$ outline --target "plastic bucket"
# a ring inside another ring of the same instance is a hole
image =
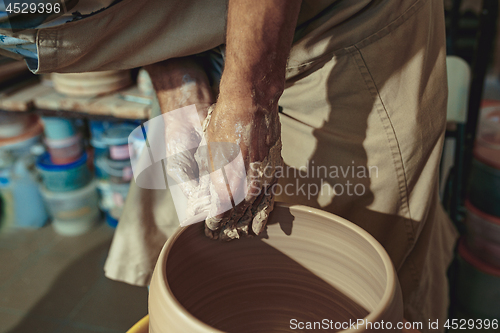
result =
[[[59,234],[72,236],[82,234],[90,230],[100,218],[100,213],[98,205],[98,196],[95,182],[92,182],[85,187],[75,191],[65,192],[54,192],[50,191],[46,188],[42,187],[41,192],[48,208],[53,219],[52,223],[55,230]]]
[[[75,126],[72,120],[63,118],[51,117],[43,117],[42,120],[44,124],[44,131],[46,138],[53,140],[61,140],[69,138],[74,136],[77,134],[76,131]]]
[[[481,111],[481,116],[479,125],[477,138],[474,151],[476,157],[483,162],[495,168],[500,169],[500,105],[483,108]]]
[[[32,122],[33,116],[22,113],[0,113],[0,138],[10,138],[22,135],[29,127]]]
[[[500,269],[489,265],[472,254],[465,245],[464,238],[459,241],[458,251],[459,255],[458,257],[459,267],[456,286],[457,286],[456,294],[459,307],[463,312],[475,318],[486,319],[500,319],[500,307],[497,305],[500,298]]]
[[[94,158],[96,159],[100,157],[107,156],[108,154],[108,146],[102,142],[103,141],[97,138],[92,138],[90,142],[90,144],[94,149]]]
[[[52,163],[49,153],[46,153],[38,157],[36,164],[37,168],[39,171],[43,180],[43,183],[49,191],[58,192],[66,192],[75,190],[83,187],[92,181],[92,176],[86,163],[87,161],[87,154],[85,153],[75,162],[68,164],[60,165]]]
[[[119,184],[128,183],[132,180],[133,174],[130,160],[113,160],[107,157],[102,157],[95,160],[96,166],[100,171],[103,179],[106,179],[113,183]]]
[[[467,216],[465,220],[468,232],[466,237],[468,249],[479,258],[490,264],[500,268],[500,219],[482,212],[475,207],[468,201],[466,202],[467,212]]]
[[[102,142],[100,134],[98,135],[100,136],[93,137],[90,141],[90,145],[91,145],[93,149],[94,163],[94,172],[95,176],[99,179],[108,179],[109,177],[107,173],[99,167],[97,161],[102,158],[108,156],[109,150],[108,151],[108,146]]]
[[[485,213],[493,216],[500,217],[500,170],[485,164],[474,158],[472,165],[469,187],[469,200],[472,205]]]
[[[62,139],[52,139],[46,138],[45,143],[49,152],[52,163],[57,164],[68,164],[74,162],[80,158],[83,152],[83,147],[81,135],[78,132],[78,134]]]
[[[109,147],[109,157],[114,160],[124,160],[130,158],[129,143],[129,136],[136,127],[136,126],[129,124],[120,124],[109,128],[103,132],[101,141]]]
[[[102,210],[109,212],[116,208],[122,208],[124,205],[130,187],[129,183],[118,184],[107,181],[100,180],[97,182],[97,186],[100,196],[100,206]],[[115,214],[117,218],[120,216]]]
[[[22,156],[30,153],[31,147],[36,144],[40,141],[41,134],[43,133],[43,125],[38,116],[34,115],[29,117],[29,123],[26,127],[24,132],[17,136],[6,138],[0,138],[0,150],[8,151],[14,156]]]

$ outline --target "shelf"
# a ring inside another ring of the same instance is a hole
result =
[[[150,103],[151,99],[140,92],[137,86],[132,86],[115,93],[101,96],[87,97],[71,97],[59,93],[52,87],[39,82],[24,82],[18,87],[12,87],[0,93],[0,109],[5,111],[20,112],[32,111],[44,115],[50,115],[67,117],[108,118],[139,119],[148,119],[151,107]]]

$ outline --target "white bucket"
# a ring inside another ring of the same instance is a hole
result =
[[[79,235],[85,233],[91,229],[99,219],[100,215],[98,204],[98,196],[95,182],[92,182],[85,187],[75,191],[65,192],[52,192],[42,187],[41,191],[53,219],[52,223],[56,232],[62,235],[71,236]]]

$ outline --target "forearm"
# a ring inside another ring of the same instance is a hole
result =
[[[207,109],[215,100],[206,74],[203,68],[191,58],[176,58],[146,66],[145,68],[150,76],[163,113],[171,111],[190,105],[195,104],[201,119],[205,118]]]
[[[297,0],[229,0],[226,45],[226,56],[225,67],[221,82],[219,102],[237,108],[243,105],[252,106],[259,109],[272,109],[276,107],[284,87],[286,65],[293,37],[301,1]]]

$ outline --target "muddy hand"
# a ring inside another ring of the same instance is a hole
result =
[[[247,110],[238,110],[229,106],[218,104],[215,108],[211,108],[204,124],[204,131],[208,144],[210,179],[210,191],[211,201],[209,215],[205,222],[205,233],[210,237],[216,239],[229,240],[245,235],[260,234],[265,227],[269,214],[273,210],[274,200],[272,188],[277,181],[276,174],[278,169],[282,167],[280,129],[279,119],[277,110],[265,110],[261,109]]]

